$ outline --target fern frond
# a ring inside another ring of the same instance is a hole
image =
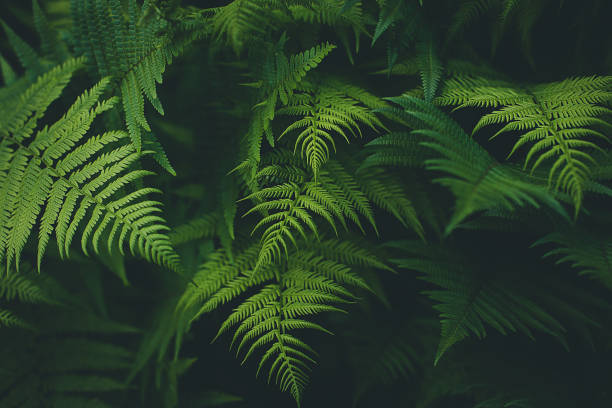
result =
[[[312,317],[321,313],[343,311],[337,305],[353,301],[354,297],[346,287],[353,286],[367,288],[367,284],[351,268],[352,263],[344,264],[312,251],[309,246],[310,236],[303,243],[307,249],[288,248],[291,254],[287,262],[265,266],[263,271],[256,273],[258,246],[252,246],[238,253],[232,263],[222,250],[217,252],[203,265],[194,278],[195,286],[190,285],[179,303],[179,311],[200,309],[193,314],[192,320],[244,294],[249,294],[223,322],[215,338],[235,328],[231,345],[242,359],[243,363],[257,353],[261,353],[256,374],[268,367],[268,381],[274,380],[282,390],[290,393],[299,405],[305,388],[308,383],[311,365],[315,364],[316,352],[295,334],[296,330],[307,329],[329,333],[327,329],[312,321]],[[371,255],[360,250],[352,254],[353,259],[369,264],[383,264]],[[329,240],[335,246],[344,246],[344,242]]]
[[[358,182],[364,192],[370,199],[375,204],[395,217],[405,228],[409,228],[413,230],[422,238],[424,233],[423,227],[419,219],[413,204],[408,195],[404,186],[397,178],[380,168],[371,168],[366,171],[360,171],[358,174]]]
[[[585,188],[591,177],[592,168],[595,163],[592,153],[601,149],[596,141],[610,142],[605,132],[612,128],[612,124],[604,118],[612,116],[612,111],[606,105],[612,101],[612,77],[594,77],[570,78],[560,82],[538,85],[517,89],[511,86],[499,87],[494,83],[486,85],[486,79],[459,79],[448,85],[447,91],[438,101],[442,104],[451,104],[460,106],[502,107],[483,116],[475,126],[474,133],[486,126],[498,124],[505,125],[493,137],[503,133],[517,131],[522,133],[512,149],[509,156],[525,145],[530,146],[524,162],[524,168],[530,167],[532,174],[543,162],[552,162],[548,175],[549,185],[570,195],[574,203],[576,216],[581,208]]]
[[[246,141],[246,159],[235,169],[247,173],[247,182],[251,182],[257,170],[258,165],[261,159],[260,154],[262,138],[265,135],[272,146],[274,145],[274,139],[270,126],[270,121],[275,117],[277,105],[279,98],[283,105],[287,105],[291,96],[295,100],[293,93],[309,71],[314,68],[336,47],[328,43],[320,44],[288,58],[282,51],[286,38],[283,34],[274,50],[269,51],[261,64],[262,69],[258,74],[258,78],[264,78],[258,85],[261,89],[262,94],[261,101],[254,108],[255,112],[251,121],[248,132],[245,137]]]
[[[431,105],[419,99],[405,95],[401,97],[388,98],[403,108],[404,112],[419,130],[412,131],[415,137],[423,137],[421,145],[431,149],[441,156],[425,160],[426,169],[444,172],[449,176],[434,180],[449,188],[457,198],[454,213],[446,228],[446,234],[450,233],[461,221],[474,212],[495,207],[501,207],[511,210],[515,207],[528,204],[537,208],[542,202],[564,216],[565,212],[558,202],[549,194],[545,186],[539,185],[535,179],[531,179],[512,167],[497,162],[487,152],[465,133],[457,123]]]
[[[3,20],[0,20],[9,42],[11,46],[18,58],[20,63],[25,69],[26,71],[34,76],[42,74],[45,69],[45,65],[41,63],[41,59],[33,48],[13,31]]]
[[[332,212],[330,212],[329,202],[325,201],[326,197],[318,195],[310,189],[308,191],[294,183],[287,183],[280,185],[262,189],[246,197],[248,199],[264,199],[266,200],[256,205],[244,215],[257,211],[265,211],[276,210],[271,214],[266,216],[258,222],[253,231],[266,226],[261,239],[261,249],[255,270],[259,270],[262,266],[272,263],[280,258],[284,252],[288,257],[289,243],[297,246],[295,232],[304,238],[306,237],[306,227],[317,235],[317,228],[310,213],[316,214],[326,219],[335,230]],[[337,208],[331,207],[332,211]]]
[[[473,334],[480,339],[486,336],[485,323],[503,334],[519,331],[533,338],[532,329],[545,332],[564,342],[564,327],[542,305],[543,301],[538,302],[523,293],[499,271],[481,270],[466,259],[451,252],[437,248],[426,248],[422,246],[408,243],[402,247],[413,257],[396,261],[398,267],[415,270],[424,274],[421,278],[441,288],[437,290],[429,290],[424,292],[428,297],[437,302],[434,308],[440,312],[441,324],[441,337],[434,363],[436,364],[451,346]]]
[[[156,84],[162,83],[162,75],[167,67],[183,50],[188,44],[202,36],[203,32],[199,29],[186,29],[182,26],[169,26],[169,22],[162,18],[154,19],[145,19],[147,12],[146,4],[139,8],[135,0],[128,0],[127,15],[124,15],[121,0],[96,0],[76,1],[72,0],[71,5],[74,20],[78,22],[74,33],[76,54],[87,56],[91,72],[96,72],[103,77],[110,76],[120,92],[127,126],[132,142],[138,152],[142,149],[142,130],[151,131],[144,114],[144,96],[159,114],[164,113],[161,103],[157,95]]]
[[[360,105],[360,101],[349,96],[345,93],[324,85],[314,88],[307,86],[305,88],[304,98],[293,98],[287,107],[279,109],[277,113],[301,117],[297,121],[287,127],[279,137],[279,139],[291,132],[299,132],[295,144],[295,150],[300,149],[301,154],[306,160],[307,164],[311,167],[316,179],[320,168],[329,158],[331,149],[336,150],[334,135],[340,135],[345,141],[349,142],[348,134],[361,135],[360,122],[374,129],[378,126],[382,127],[381,121],[369,110]]]
[[[316,235],[319,233],[315,218],[322,217],[336,232],[336,221],[348,230],[347,219],[364,231],[360,218],[365,218],[377,232],[371,201],[395,214],[402,221],[422,232],[422,230],[410,203],[399,186],[391,180],[377,185],[377,175],[358,177],[352,174],[341,163],[334,160],[328,161],[320,171],[318,181],[313,181],[306,172],[296,165],[286,163],[296,162],[295,156],[281,149],[277,149],[274,155],[265,156],[265,162],[275,161],[279,164],[267,165],[258,173],[257,179],[262,181],[262,177],[274,177],[277,184],[263,188],[245,198],[255,200],[256,205],[244,215],[259,211],[265,216],[256,225],[252,232],[267,226],[262,237],[262,248],[260,266],[279,259],[291,242],[294,246],[298,236],[305,238],[308,230]]]
[[[192,220],[185,224],[176,227],[168,234],[169,238],[173,245],[179,245],[201,238],[210,238],[214,236],[217,229],[218,228],[219,218],[217,213],[210,213]]]
[[[21,302],[26,303],[50,303],[53,301],[46,292],[36,282],[36,280],[42,280],[42,278],[32,279],[29,273],[15,274],[7,274],[3,267],[0,271],[0,298],[9,302],[17,299]]]
[[[432,102],[436,92],[443,73],[443,69],[436,52],[433,39],[430,38],[419,43],[417,47],[417,61],[419,68],[425,99],[428,102]]]
[[[392,0],[388,2],[386,0],[381,7],[376,27],[374,33],[372,37],[372,46],[376,42],[378,38],[390,28],[400,18],[402,14],[402,10],[406,2],[399,0]]]
[[[57,98],[72,74],[81,64],[83,60],[71,60],[42,76],[22,94],[0,123],[1,148],[0,163],[0,223],[0,259],[5,261],[9,270],[14,261],[18,268],[22,251],[35,225],[39,222],[38,269],[52,232],[55,230],[60,256],[67,256],[71,244],[82,222],[87,219],[81,238],[81,247],[87,255],[89,243],[97,254],[102,236],[110,229],[107,242],[109,250],[117,247],[121,252],[127,242],[133,254],[139,253],[150,261],[163,264],[173,269],[179,269],[179,260],[164,232],[167,228],[163,223],[163,219],[154,214],[161,211],[159,202],[142,199],[147,195],[160,190],[143,187],[123,196],[115,195],[119,190],[152,173],[142,170],[130,170],[130,165],[141,156],[129,145],[119,145],[108,152],[107,148],[121,142],[127,135],[120,131],[111,131],[85,139],[85,135],[96,116],[112,108],[115,98],[97,101],[110,82],[106,78],[80,96],[61,119],[33,134],[38,119],[42,117],[47,106]]]
[[[605,236],[584,231],[570,231],[552,233],[536,241],[533,245],[554,244],[558,247],[549,251],[543,256],[557,258],[556,264],[567,262],[573,267],[579,270],[579,274],[588,276],[599,281],[607,287],[612,289],[612,241]]]
[[[1,343],[0,407],[40,407],[46,404],[56,404],[63,407],[94,407],[103,408],[115,405],[111,396],[130,387],[121,378],[131,365],[133,356],[131,351],[120,344],[126,344],[127,338],[117,339],[129,333],[134,333],[136,329],[93,314],[91,303],[82,302],[75,294],[64,290],[49,274],[41,275],[29,270],[17,275],[13,273],[9,280],[16,282],[15,276],[29,280],[31,288],[38,288],[45,298],[43,306],[32,305],[25,310],[31,309],[38,319],[33,331],[14,329],[9,336],[2,336]],[[7,279],[3,271],[3,277],[1,281]]]

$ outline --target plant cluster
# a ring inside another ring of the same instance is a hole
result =
[[[34,0],[6,2],[0,57],[0,408],[289,406],[291,397],[297,406],[526,408],[611,406],[612,308],[612,220],[607,211],[612,199],[612,38],[608,34],[609,1],[487,0],[227,0],[202,3],[194,0]]]

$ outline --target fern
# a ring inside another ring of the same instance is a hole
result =
[[[348,134],[361,135],[360,122],[369,126],[373,129],[382,125],[378,118],[365,107],[360,105],[360,100],[352,97],[338,89],[323,85],[316,87],[305,83],[301,93],[293,96],[287,106],[278,110],[277,114],[295,115],[301,118],[288,126],[279,137],[279,139],[290,132],[300,132],[297,136],[295,144],[295,150],[299,150],[312,170],[316,179],[320,168],[329,158],[331,149],[336,150],[334,135],[340,136],[349,142]]]
[[[418,44],[417,48],[418,52],[417,62],[419,67],[424,93],[425,101],[432,102],[442,76],[443,69],[435,51],[433,39],[430,38]]]
[[[485,323],[503,334],[519,331],[533,338],[532,330],[544,331],[565,344],[565,329],[551,313],[552,310],[570,310],[571,306],[558,299],[552,302],[537,292],[513,284],[512,275],[498,270],[482,270],[483,266],[471,264],[467,258],[450,250],[410,243],[400,243],[396,245],[411,257],[397,260],[398,267],[414,270],[424,274],[421,278],[441,288],[424,292],[428,297],[437,302],[434,308],[440,312],[441,324],[441,336],[434,363],[437,364],[450,347],[472,334],[481,339],[486,336]],[[490,265],[495,269],[503,265]]]
[[[37,221],[39,225],[38,255],[37,262],[39,268],[51,234],[55,231],[60,255],[68,256],[69,248],[81,223],[87,221],[81,236],[81,247],[87,255],[89,243],[97,254],[104,232],[110,230],[106,242],[109,249],[119,248],[122,253],[124,244],[128,242],[132,253],[139,253],[148,259],[175,269],[179,269],[179,261],[164,233],[163,219],[155,214],[160,211],[158,201],[142,200],[146,195],[160,191],[152,188],[141,188],[126,195],[116,196],[117,191],[152,172],[128,169],[141,155],[129,145],[121,145],[107,151],[106,147],[120,142],[128,136],[122,131],[111,131],[84,139],[86,133],[96,116],[112,108],[115,98],[97,102],[110,80],[104,79],[80,96],[60,120],[35,132],[36,123],[42,116],[50,103],[57,98],[75,70],[82,66],[82,60],[71,60],[43,75],[23,93],[2,118],[0,125],[0,191],[2,195],[0,202],[0,259],[6,262],[8,271],[14,262],[18,268],[22,251]]]
[[[242,170],[251,170],[247,177],[252,179],[257,170],[258,165],[261,159],[260,152],[263,135],[267,137],[270,144],[274,147],[274,138],[269,122],[274,119],[279,98],[285,106],[295,90],[309,71],[319,65],[324,58],[336,47],[332,44],[326,43],[315,46],[310,49],[294,55],[287,58],[282,51],[287,38],[283,35],[272,51],[268,50],[261,64],[261,71],[258,76],[264,78],[253,85],[260,89],[260,102],[255,105],[255,110],[246,138],[246,159],[236,168]]]
[[[371,172],[367,175],[355,175],[350,168],[335,160],[328,161],[320,171],[316,180],[303,169],[300,162],[287,151],[276,149],[275,154],[266,156],[263,166],[257,176],[258,180],[274,178],[273,186],[264,187],[244,198],[252,200],[256,203],[245,215],[258,212],[264,217],[254,226],[253,233],[263,228],[260,255],[255,270],[264,265],[278,261],[282,258],[283,253],[287,256],[289,245],[297,245],[298,236],[304,238],[310,232],[318,236],[319,230],[316,220],[322,217],[337,234],[337,223],[348,230],[348,220],[358,226],[361,231],[365,233],[361,218],[366,219],[378,234],[374,216],[373,203],[394,215],[405,227],[413,229],[421,237],[423,233],[423,228],[410,201],[397,181],[388,174],[382,182],[379,172]]]
[[[558,258],[557,263],[569,262],[573,268],[579,269],[579,274],[588,276],[599,281],[607,287],[612,289],[612,242],[604,235],[583,231],[573,231],[569,232],[560,232],[552,233],[538,240],[534,245],[553,244],[557,245],[558,247],[547,252],[544,257],[554,257]]]
[[[53,304],[53,300],[40,286],[33,277],[31,273],[15,274],[8,275],[5,270],[0,269],[0,301],[3,303],[15,303],[17,300],[22,303],[37,304],[45,303],[46,304]],[[12,327],[16,326],[26,328],[32,328],[31,324],[27,322],[10,310],[0,306],[0,326],[8,327]]]
[[[309,345],[295,335],[297,329],[308,329],[330,333],[327,329],[311,321],[311,317],[320,313],[343,311],[337,306],[354,300],[354,295],[344,287],[353,286],[368,289],[368,284],[350,268],[354,263],[344,264],[324,256],[312,256],[309,235],[284,263],[264,265],[259,272],[255,273],[258,260],[258,245],[249,247],[238,253],[232,263],[223,249],[217,252],[200,269],[193,278],[195,285],[189,286],[179,304],[179,309],[191,314],[193,320],[247,293],[252,294],[236,308],[222,324],[215,339],[237,325],[231,345],[242,358],[243,363],[257,352],[263,352],[258,364],[258,374],[268,365],[268,381],[274,380],[283,391],[288,391],[300,405],[302,397],[316,353]],[[368,265],[379,264],[371,253],[365,253]],[[332,240],[322,245],[338,245],[337,241]]]
[[[126,19],[120,0],[89,0],[83,1],[71,0],[71,8],[74,20],[78,22],[74,28],[75,50],[77,54],[86,56],[92,72],[96,72],[103,77],[110,76],[115,85],[119,88],[127,126],[133,144],[137,151],[142,150],[142,130],[151,131],[144,114],[144,95],[159,114],[164,114],[163,107],[157,95],[156,84],[162,82],[162,74],[175,57],[180,54],[189,43],[201,37],[204,33],[198,25],[187,19],[180,25],[173,25],[164,18],[149,18],[148,1],[140,8],[135,0],[128,0]]]
[[[496,161],[458,126],[454,121],[431,105],[419,99],[405,95],[388,99],[398,104],[402,108],[390,108],[385,111],[402,123],[408,124],[416,130],[411,133],[411,137],[417,137],[421,145],[435,152],[433,157],[424,161],[427,170],[445,172],[448,176],[435,179],[435,181],[449,188],[457,198],[454,213],[446,228],[447,235],[467,217],[475,212],[496,207],[503,207],[510,210],[518,206],[531,205],[538,209],[540,201],[563,215],[565,212],[558,202],[534,179],[529,179],[511,166],[502,164]]]
[[[20,275],[13,274],[11,278],[3,277],[0,284],[4,288],[13,287],[24,301],[37,303],[42,300],[42,305],[33,305],[29,314],[35,314],[40,320],[35,331],[14,328],[1,339],[0,380],[0,405],[4,407],[36,407],[50,406],[104,408],[114,406],[112,397],[113,393],[125,392],[129,388],[120,377],[131,365],[132,352],[117,342],[116,338],[124,338],[136,332],[135,328],[112,321],[91,311],[91,305],[80,301],[75,295],[61,289],[58,282],[46,275],[39,275],[30,271],[23,271]]]
[[[249,37],[255,35],[260,35],[265,32],[265,29],[271,16],[269,9],[265,6],[263,1],[251,0],[234,0],[224,7],[214,8],[206,10],[211,14],[210,18],[213,32],[217,35],[218,40],[221,36],[225,36],[236,52],[240,53]]]
[[[445,92],[437,101],[441,104],[450,104],[459,106],[494,107],[499,109],[482,117],[474,128],[474,133],[488,125],[504,124],[503,128],[492,136],[495,137],[505,132],[517,131],[522,133],[519,139],[514,145],[510,155],[525,145],[530,146],[524,162],[524,167],[530,167],[532,174],[543,162],[552,161],[548,176],[549,183],[556,189],[570,194],[574,203],[576,216],[580,210],[586,185],[590,180],[594,159],[591,152],[603,150],[595,141],[599,140],[610,142],[604,132],[612,126],[604,117],[612,115],[612,110],[606,107],[612,100],[612,77],[597,77],[570,78],[560,82],[532,86],[525,88],[517,88],[510,85],[502,86],[496,81],[489,83],[485,78],[459,78],[447,82]]]

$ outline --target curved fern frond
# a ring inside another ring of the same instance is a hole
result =
[[[304,170],[293,155],[282,149],[275,149],[275,153],[265,156],[265,161],[270,164],[262,168],[256,177],[260,184],[263,180],[274,181],[274,185],[264,188],[244,198],[254,200],[256,205],[244,215],[256,212],[262,213],[263,217],[254,227],[253,232],[266,227],[262,236],[262,247],[257,267],[279,260],[291,245],[295,246],[297,238],[305,238],[308,231],[318,236],[318,227],[315,219],[320,217],[326,220],[335,232],[337,229],[336,222],[348,229],[347,221],[351,221],[365,233],[361,218],[365,218],[378,233],[371,202],[395,215],[407,227],[411,227],[422,237],[423,230],[410,201],[406,196],[400,183],[389,176],[385,181],[378,180],[381,175],[375,171],[367,175],[354,175],[340,162],[331,159],[321,168],[317,182]]]
[[[441,288],[422,292],[438,303],[433,307],[440,312],[441,324],[441,337],[434,363],[436,364],[451,346],[473,334],[480,339],[486,336],[485,323],[503,334],[519,331],[533,338],[532,329],[548,333],[563,343],[565,329],[549,311],[545,309],[547,302],[543,299],[535,300],[532,294],[512,282],[512,274],[507,274],[494,270],[480,270],[478,266],[471,264],[467,258],[447,250],[434,247],[425,248],[422,244],[406,243],[400,247],[412,257],[395,261],[398,267],[417,271],[425,275],[420,278]]]
[[[217,213],[210,213],[192,220],[185,224],[180,225],[172,229],[172,231],[168,234],[169,238],[173,245],[179,245],[202,238],[210,238],[214,236],[219,224],[219,217]]]
[[[537,208],[541,202],[563,215],[565,211],[555,199],[548,192],[545,186],[538,184],[536,178],[532,179],[510,166],[499,163],[461,129],[458,124],[433,106],[417,98],[406,95],[388,99],[404,109],[398,113],[401,120],[418,130],[412,131],[413,137],[419,138],[421,145],[434,151],[436,156],[426,160],[425,165],[428,170],[441,171],[449,176],[438,178],[435,181],[449,188],[457,198],[454,213],[446,228],[447,235],[464,219],[475,212],[496,207],[501,207],[511,210],[515,207],[528,204]]]
[[[569,231],[567,232],[558,232],[550,234],[536,241],[533,245],[554,244],[558,247],[549,251],[543,256],[558,258],[556,262],[559,263],[569,262],[573,268],[579,269],[579,274],[588,276],[599,281],[607,287],[612,289],[612,241],[606,236],[584,231]]]
[[[287,262],[265,265],[256,273],[259,251],[257,244],[239,252],[231,262],[224,249],[217,251],[201,267],[194,277],[194,285],[189,285],[179,303],[179,313],[189,313],[194,319],[244,295],[249,294],[223,322],[215,338],[234,329],[231,346],[241,358],[243,363],[256,354],[261,354],[258,364],[257,375],[268,366],[268,380],[277,383],[281,390],[289,392],[299,405],[305,388],[309,380],[309,373],[317,355],[311,347],[297,336],[297,330],[306,329],[331,333],[326,329],[310,319],[316,315],[327,312],[343,312],[339,305],[354,301],[355,297],[347,288],[351,286],[365,289],[369,289],[367,284],[351,266],[361,264],[386,266],[367,251],[357,246],[345,247],[346,243],[335,240],[325,241],[333,248],[341,246],[348,255],[346,264],[318,252],[314,246],[315,241],[309,234],[298,248],[288,248],[290,255]]]
[[[612,117],[612,111],[606,105],[612,101],[612,77],[593,77],[572,78],[559,82],[537,85],[518,89],[512,86],[499,87],[495,82],[488,84],[485,78],[461,78],[448,82],[446,91],[437,102],[444,104],[451,104],[460,106],[500,107],[499,109],[483,116],[475,126],[475,132],[488,125],[504,125],[492,138],[507,132],[520,132],[521,136],[512,149],[509,156],[525,145],[530,146],[524,162],[524,168],[530,167],[532,173],[545,162],[552,162],[548,174],[549,183],[555,189],[568,193],[573,199],[576,216],[581,208],[584,192],[591,177],[592,168],[596,162],[592,153],[602,149],[596,141],[611,142],[605,133],[612,128],[612,123],[605,117]]]
[[[156,84],[162,83],[162,74],[175,57],[182,53],[188,44],[204,35],[203,29],[189,19],[181,24],[172,24],[164,18],[146,18],[149,12],[147,2],[140,7],[135,0],[128,1],[126,14],[120,0],[91,0],[79,1],[71,0],[71,9],[74,20],[78,22],[74,27],[75,50],[77,54],[86,56],[92,72],[97,72],[102,77],[110,76],[120,92],[127,126],[133,145],[138,152],[142,149],[142,130],[151,131],[144,114],[144,96],[158,112],[163,115],[164,111],[157,95]]]
[[[108,249],[118,248],[123,254],[123,247],[127,242],[133,255],[137,252],[149,260],[175,269],[179,269],[179,260],[164,232],[167,228],[157,213],[161,211],[159,202],[146,199],[147,194],[160,192],[153,188],[140,188],[126,195],[116,195],[122,189],[152,172],[129,168],[141,155],[130,145],[121,144],[128,134],[121,131],[111,131],[85,139],[86,133],[96,116],[112,108],[117,99],[98,101],[101,95],[109,84],[109,79],[105,78],[78,98],[62,118],[34,133],[37,120],[42,117],[48,105],[57,98],[75,70],[82,66],[82,60],[71,60],[42,76],[22,94],[0,123],[0,260],[5,261],[9,271],[14,262],[18,268],[22,251],[35,225],[39,224],[38,269],[52,233],[55,231],[60,256],[68,256],[69,248],[80,226],[86,220],[81,237],[81,247],[87,255],[89,244],[97,254],[104,234]]]
[[[262,189],[245,198],[263,200],[244,215],[257,211],[275,211],[258,222],[252,232],[265,227],[261,240],[262,245],[255,270],[259,270],[263,266],[280,259],[283,253],[288,256],[289,244],[297,245],[295,232],[305,239],[307,229],[317,235],[318,230],[311,214],[316,214],[326,219],[335,230],[334,211],[339,214],[334,202],[321,190],[317,190],[316,185],[309,185],[301,187],[294,183],[287,183],[276,186]]]
[[[49,404],[53,406],[104,408],[115,406],[113,396],[130,388],[122,379],[131,365],[133,356],[130,350],[119,344],[117,337],[137,332],[136,328],[115,322],[108,318],[96,315],[91,310],[92,304],[80,301],[74,293],[64,292],[59,285],[49,274],[39,275],[29,269],[7,278],[3,269],[0,285],[4,286],[7,281],[17,284],[25,295],[24,299],[44,301],[44,306],[28,305],[39,320],[34,331],[12,328],[10,334],[0,338],[0,372],[0,407],[39,407]],[[0,322],[4,314],[0,308]],[[124,344],[129,339],[124,338],[120,342]]]
[[[283,34],[274,50],[269,51],[261,64],[261,70],[258,74],[258,78],[264,78],[255,85],[261,89],[261,101],[254,107],[255,111],[246,138],[246,158],[236,169],[252,171],[246,176],[253,178],[261,159],[260,154],[261,144],[264,134],[271,145],[274,146],[274,138],[270,126],[270,122],[275,116],[279,98],[283,105],[287,105],[295,90],[301,83],[308,71],[316,67],[334,49],[335,45],[323,43],[288,58],[282,51],[286,38]]]
[[[295,150],[300,149],[301,154],[312,169],[316,180],[319,170],[328,159],[330,155],[330,150],[336,150],[335,140],[334,136],[339,135],[348,143],[350,134],[354,136],[362,134],[359,123],[367,125],[373,129],[377,127],[383,127],[381,122],[369,109],[360,105],[361,101],[334,87],[323,85],[317,87],[307,84],[303,87],[303,93],[296,95],[289,100],[289,105],[278,110],[277,114],[282,114],[301,117],[297,121],[288,126],[279,137],[279,139],[291,132],[298,132],[295,144]]]

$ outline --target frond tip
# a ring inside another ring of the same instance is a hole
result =
[[[112,108],[117,98],[98,101],[110,82],[107,77],[82,94],[58,121],[35,132],[36,121],[42,117],[49,104],[57,98],[75,70],[81,66],[83,60],[71,60],[42,76],[17,98],[0,123],[0,259],[5,261],[9,270],[14,261],[18,269],[21,254],[35,225],[39,226],[38,269],[52,232],[55,232],[60,256],[68,256],[70,246],[82,222],[81,248],[87,254],[89,244],[97,254],[103,237],[110,253],[117,248],[123,253],[124,244],[128,244],[132,254],[138,253],[153,262],[165,265],[175,270],[179,268],[179,260],[164,232],[168,228],[161,217],[155,214],[161,211],[159,202],[144,199],[147,195],[160,191],[153,188],[140,188],[122,196],[116,193],[151,173],[131,166],[146,152],[138,153],[128,141],[128,133],[121,131],[111,131],[91,137],[84,137],[96,116]]]

